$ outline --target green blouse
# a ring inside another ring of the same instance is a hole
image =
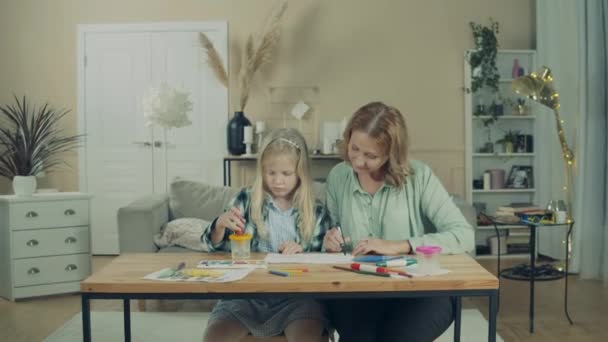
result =
[[[412,250],[421,245],[440,245],[445,253],[462,253],[474,249],[474,231],[439,180],[428,166],[419,161],[411,160],[410,167],[412,171],[405,184],[398,188],[386,183],[372,196],[363,190],[351,166],[344,162],[337,165],[330,171],[327,180],[327,194],[326,203],[333,225],[340,225],[345,237],[350,237],[355,245],[359,240],[372,237],[388,240],[409,240]]]

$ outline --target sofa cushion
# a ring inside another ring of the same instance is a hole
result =
[[[154,236],[154,243],[159,248],[164,248],[172,246],[178,246],[187,248],[194,251],[207,251],[207,245],[201,242],[201,236],[204,230],[211,222],[197,218],[178,218],[167,223],[162,227],[161,232]]]
[[[224,208],[232,197],[240,190],[237,188],[223,187],[210,185],[199,182],[186,180],[177,180],[171,183],[169,196],[170,220],[178,218],[190,217],[204,219],[202,220],[212,221],[223,212]]]

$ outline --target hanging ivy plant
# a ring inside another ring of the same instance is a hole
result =
[[[496,62],[498,43],[496,35],[499,33],[499,24],[490,17],[490,26],[484,26],[470,21],[470,26],[472,30],[475,46],[475,50],[468,53],[468,61],[471,67],[472,73],[471,91],[474,93],[485,86],[489,87],[494,93],[498,92],[498,85],[499,77],[498,70],[496,66]]]

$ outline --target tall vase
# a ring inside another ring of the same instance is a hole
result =
[[[251,126],[251,122],[247,119],[242,111],[236,111],[232,119],[228,122],[227,131],[227,145],[229,153],[233,155],[243,155],[246,151],[246,146],[243,141],[244,139],[244,126]]]

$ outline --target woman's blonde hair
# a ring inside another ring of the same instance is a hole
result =
[[[251,199],[251,216],[254,223],[257,226],[258,232],[262,238],[268,238],[268,233],[263,218],[262,210],[266,196],[271,196],[269,190],[264,183],[264,164],[268,158],[283,155],[287,156],[293,160],[296,165],[296,174],[298,178],[298,183],[293,198],[293,204],[299,215],[299,221],[296,223],[300,230],[301,235],[305,241],[309,241],[312,237],[314,230],[315,220],[314,205],[315,201],[313,193],[312,180],[310,173],[310,166],[307,146],[304,138],[297,130],[284,128],[275,130],[267,136],[258,155],[256,171],[256,177],[253,184]]]
[[[409,141],[408,132],[404,117],[398,109],[380,102],[371,102],[358,109],[351,117],[343,134],[343,142],[340,148],[343,159],[350,163],[348,156],[348,145],[353,132],[360,131],[365,133],[377,140],[383,149],[385,154],[388,158],[386,163],[382,167],[385,174],[385,179],[389,184],[399,187],[406,183],[406,179],[410,172],[408,165],[408,155]]]

